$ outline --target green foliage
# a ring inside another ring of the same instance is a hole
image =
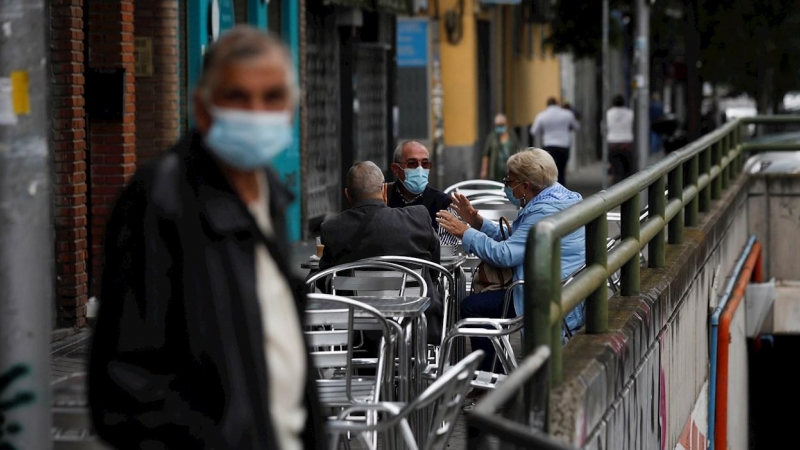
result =
[[[767,104],[774,104],[785,92],[799,88],[798,79],[800,72],[800,37],[796,34],[800,23],[800,3],[795,0],[717,0],[700,2],[698,9],[698,24],[702,38],[701,59],[701,75],[708,81],[729,85],[735,91],[748,93],[756,98],[762,111]]]
[[[602,0],[557,0],[555,7],[555,16],[552,26],[552,32],[547,41],[555,53],[573,53],[576,58],[597,57],[602,54]],[[621,41],[621,30],[617,23],[610,19],[609,40],[611,46],[617,46]],[[621,0],[610,0],[610,9],[625,8],[628,2]]]

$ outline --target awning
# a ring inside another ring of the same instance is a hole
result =
[[[409,15],[413,14],[413,0],[324,0],[324,4],[335,5],[379,11],[394,14],[398,14]]]

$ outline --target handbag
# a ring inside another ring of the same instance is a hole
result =
[[[478,265],[471,285],[471,293],[476,294],[487,291],[491,291],[507,289],[513,278],[513,272],[511,268],[498,268],[482,260]],[[508,237],[511,237],[511,227],[507,219],[500,217],[500,232],[504,241],[507,238],[504,231],[504,227],[508,229]]]

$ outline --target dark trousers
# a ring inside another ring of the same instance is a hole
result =
[[[558,182],[566,187],[566,169],[569,156],[570,148],[549,146],[545,146],[543,149],[549,153],[553,158],[557,167],[558,171]]]
[[[608,158],[610,166],[610,170],[614,184],[626,178],[636,172],[637,159],[632,143],[614,143],[608,145]]]
[[[465,297],[462,301],[460,310],[461,314],[461,318],[501,318],[503,310],[503,302],[506,290],[496,290],[494,291],[487,291]],[[485,356],[479,366],[479,370],[484,371],[490,371],[496,354],[494,347],[488,338],[472,337],[470,339],[472,351],[479,350],[485,351]],[[509,307],[508,317],[516,317],[513,302],[512,301]],[[497,367],[502,373],[502,368],[498,363]]]

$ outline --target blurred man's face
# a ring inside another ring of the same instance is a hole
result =
[[[277,51],[224,67],[219,70],[215,84],[212,88],[210,99],[213,105],[220,108],[235,109],[253,111],[283,111],[292,109],[291,98],[286,61]],[[202,134],[206,133],[210,127],[212,119],[206,104],[198,95],[195,99],[195,111],[197,127]]]

